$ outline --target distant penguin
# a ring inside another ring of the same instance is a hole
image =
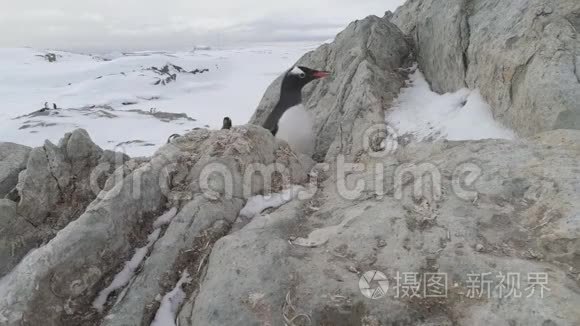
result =
[[[296,150],[304,154],[312,155],[314,151],[315,140],[313,119],[302,104],[302,88],[312,81],[326,77],[331,74],[326,71],[320,71],[301,66],[295,66],[286,72],[282,82],[279,101],[267,118],[263,126],[271,131],[273,135],[285,140]]]
[[[232,126],[232,122],[230,118],[228,117],[224,117],[223,122],[222,130],[225,129],[230,130]]]
[[[177,134],[173,134],[169,136],[167,142],[167,144],[171,143],[174,139],[181,137],[181,135]]]
[[[44,112],[50,110],[50,108],[48,106],[48,102],[45,102],[44,105],[45,106],[41,109],[37,111],[39,112]]]

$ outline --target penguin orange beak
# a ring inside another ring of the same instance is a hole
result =
[[[313,72],[313,77],[317,79],[324,78],[330,75],[330,72],[324,71],[317,71]]]

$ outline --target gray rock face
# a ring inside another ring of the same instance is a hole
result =
[[[14,208],[9,200],[5,202],[7,208],[0,223],[0,235],[2,239],[0,250],[3,263],[0,269],[0,276],[5,275],[31,250],[53,238],[59,230],[82,214],[91,201],[95,199],[99,189],[117,164],[121,166],[127,157],[120,154],[102,150],[92,142],[85,130],[77,130],[65,136],[58,147],[47,141],[43,147],[31,149],[27,147],[14,144],[4,143],[0,144],[1,169],[4,176],[1,189],[15,189],[7,196],[20,201]]]
[[[79,129],[66,135],[57,146],[48,141],[42,147],[34,148],[30,153],[25,172],[21,176],[17,189],[20,197],[18,212],[34,225],[39,226],[47,223],[56,229],[60,229],[79,216],[99,192],[94,189],[101,189],[106,179],[116,166],[120,166],[129,158],[122,154],[116,155],[109,151],[104,151],[92,142],[86,130]],[[106,169],[100,176],[91,174],[100,171],[101,167]]]
[[[579,136],[578,132],[564,131],[559,134],[563,144],[545,144],[543,140],[520,143],[493,140],[410,145],[391,156],[375,159],[362,159],[366,169],[352,178],[365,181],[367,186],[356,199],[348,199],[338,189],[335,174],[324,182],[312,200],[289,204],[268,215],[256,218],[244,228],[218,241],[212,252],[206,277],[194,302],[186,304],[180,317],[181,325],[281,324],[295,317],[302,322],[311,321],[311,325],[475,325],[543,324],[572,325],[580,323],[580,315],[575,307],[580,301],[578,275],[580,268],[579,250],[580,222],[580,171],[576,168],[580,153],[566,144]],[[442,299],[396,296],[396,277],[409,272],[424,273],[445,273],[449,279],[448,296]],[[364,297],[358,286],[363,272],[377,270],[386,274],[391,286],[385,298],[373,301]],[[523,298],[500,299],[497,290],[499,273],[520,273]],[[411,172],[407,175],[400,173],[405,166],[422,168],[408,170],[432,172],[433,184],[441,190],[414,194],[414,180]],[[490,297],[470,297],[469,274],[487,272],[492,283]],[[550,290],[542,300],[538,294],[526,299],[531,290],[525,291],[530,273],[547,273]],[[375,196],[376,168],[384,172],[385,197]],[[539,315],[530,314],[533,306]]]
[[[217,131],[197,130],[163,147],[147,162],[130,161],[116,171],[103,190],[78,219],[71,222],[48,243],[27,255],[10,273],[0,280],[0,293],[7,294],[0,299],[0,317],[4,325],[139,325],[150,322],[159,304],[154,298],[169,290],[183,268],[198,278],[208,259],[198,256],[210,251],[214,242],[228,231],[242,206],[246,189],[248,197],[265,190],[264,184],[246,176],[246,171],[256,164],[265,166],[278,162],[290,167],[286,177],[274,182],[275,187],[306,181],[306,170],[285,143],[277,143],[268,131],[260,127],[249,126]],[[141,272],[122,293],[116,293],[105,308],[112,311],[107,318],[92,308],[92,302],[100,290],[112,281],[113,277],[132,256],[134,248],[142,247],[152,230],[154,219],[169,207],[175,207],[180,211],[154,243]],[[85,159],[93,152],[89,150],[74,149],[75,145],[65,141],[59,146],[77,154],[72,161],[60,160],[54,171],[62,171],[57,168],[67,161],[71,168],[63,171],[76,171],[75,167],[86,169]],[[224,182],[223,175],[231,175],[235,183]],[[64,173],[49,174],[56,180],[61,180]],[[49,154],[58,160],[57,149]]]
[[[53,325],[76,324],[62,321],[67,316],[74,315],[75,308],[94,295],[95,288],[103,278],[122,262],[132,249],[131,239],[138,238],[143,229],[141,225],[151,214],[159,211],[164,203],[161,190],[164,179],[160,171],[177,156],[175,152],[166,150],[163,155],[152,159],[150,163],[136,169],[121,182],[117,183],[110,191],[99,193],[99,198],[91,204],[81,216],[63,229],[47,244],[35,250],[25,257],[12,271],[0,281],[0,293],[10,293],[0,300],[0,308],[5,325]],[[136,182],[142,182],[142,187],[134,189]]]
[[[186,204],[167,229],[164,236],[156,243],[142,270],[132,283],[121,299],[112,308],[102,325],[137,325],[148,324],[153,318],[158,307],[155,297],[168,291],[175,283],[180,270],[187,270],[195,276],[200,266],[204,266],[209,251],[200,250],[194,254],[188,254],[187,250],[206,244],[212,245],[216,238],[223,236],[237,217],[243,203],[242,199],[233,199],[225,201],[210,200],[198,195],[194,200]],[[143,316],[136,319],[135,316]]]
[[[573,0],[563,0],[552,2],[540,0],[523,1],[493,0],[472,1],[462,0],[411,0],[397,10],[391,20],[415,41],[418,61],[433,89],[438,92],[454,91],[463,87],[478,88],[494,110],[494,116],[524,136],[555,129],[580,129],[580,81],[577,68],[580,55],[580,41],[578,23],[580,15],[580,2]]]
[[[35,227],[22,217],[16,214],[16,203],[6,199],[0,199],[0,260],[3,264],[0,264],[0,277],[5,275],[32,249],[36,247],[46,240],[46,234],[48,230],[39,229]]]
[[[18,181],[18,174],[26,167],[26,163],[31,149],[29,147],[11,143],[0,143],[0,198],[4,198],[7,194],[13,190]]]
[[[411,50],[400,30],[390,22],[374,16],[370,16],[362,20],[351,23],[346,29],[338,35],[332,44],[326,44],[314,51],[304,55],[297,63],[312,68],[332,71],[332,76],[307,86],[303,91],[304,106],[311,112],[315,120],[315,129],[317,137],[315,158],[319,161],[323,160],[329,152],[334,155],[342,145],[344,152],[356,155],[362,148],[362,144],[351,141],[355,139],[361,139],[360,135],[352,134],[358,130],[364,130],[373,125],[384,122],[384,110],[389,107],[404,83],[405,77],[400,69],[408,61]],[[267,90],[250,123],[261,125],[278,101],[282,77],[281,75]],[[362,115],[369,120],[355,119]],[[356,123],[365,125],[363,127],[355,126]],[[365,114],[372,111],[373,115]]]

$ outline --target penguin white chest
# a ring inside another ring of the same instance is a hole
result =
[[[280,119],[278,123],[278,128],[277,137],[286,141],[296,151],[311,156],[314,154],[315,146],[314,121],[310,113],[307,112],[302,104],[300,104],[288,109]]]

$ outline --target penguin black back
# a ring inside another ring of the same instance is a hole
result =
[[[224,117],[223,121],[222,130],[225,129],[230,130],[232,126],[232,122],[230,118],[228,117]]]
[[[317,79],[323,78],[328,76],[330,72],[315,70],[301,66],[296,66],[286,72],[286,73],[282,81],[280,92],[280,97],[278,102],[268,117],[263,125],[263,127],[271,131],[273,135],[276,135],[278,128],[278,123],[280,119],[287,110],[292,107],[302,103],[302,88],[309,83]]]

